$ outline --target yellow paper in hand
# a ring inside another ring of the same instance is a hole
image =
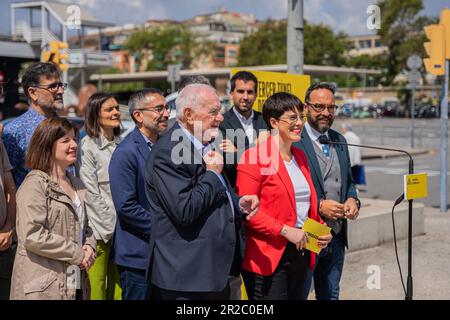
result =
[[[318,245],[318,237],[323,236],[324,236],[330,233],[331,228],[330,228],[323,224],[321,224],[312,219],[309,218],[308,217],[303,226],[303,231],[306,233],[307,237],[306,249],[316,253],[316,254],[320,253],[321,249]]]

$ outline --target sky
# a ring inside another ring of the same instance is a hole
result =
[[[229,11],[254,14],[257,19],[262,20],[269,18],[278,19],[287,17],[287,6],[288,0],[58,0],[65,3],[76,4],[89,10],[94,17],[103,22],[112,22],[118,25],[123,25],[129,23],[141,23],[148,19],[168,19],[181,20],[188,19],[196,15],[214,12],[223,6]],[[304,0],[305,19],[314,23],[322,23],[329,26],[337,31],[343,31],[350,35],[370,34],[374,31],[368,30],[366,22],[369,16],[366,12],[369,5],[376,4],[376,0]],[[17,0],[0,0],[0,34],[10,34],[10,2],[21,2]],[[438,16],[441,9],[450,6],[450,0],[423,0],[425,8],[421,14],[432,16]]]

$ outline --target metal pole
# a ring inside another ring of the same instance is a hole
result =
[[[413,200],[408,200],[408,265],[407,288],[407,292],[405,298],[405,300],[412,300],[413,298],[413,288],[412,265],[412,222],[413,204]],[[412,158],[410,158],[409,163],[409,174],[414,174],[414,164]]]
[[[304,70],[304,28],[303,5],[303,0],[288,0],[288,10],[287,43],[287,67],[288,73],[295,74],[303,74]]]
[[[444,87],[443,90],[443,96],[441,102],[441,108],[440,143],[440,212],[448,212],[447,203],[447,187],[448,189],[447,180],[448,182],[447,173],[447,162],[448,154],[447,156],[448,126],[448,100],[449,78],[450,61],[448,59],[446,62]]]
[[[415,89],[413,86],[412,93],[411,111],[411,119],[410,128],[411,144],[411,148],[414,148],[414,120],[415,102]]]

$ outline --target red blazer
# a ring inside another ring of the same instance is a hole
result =
[[[260,201],[259,210],[250,221],[245,221],[246,233],[246,248],[242,268],[260,275],[267,276],[273,274],[280,260],[288,241],[279,234],[284,224],[294,227],[296,220],[296,206],[293,186],[290,178],[279,151],[271,137],[266,142],[249,149],[242,155],[237,168],[237,191],[240,196],[254,194],[259,196]],[[296,161],[309,184],[311,195],[309,217],[323,224],[318,214],[317,197],[311,177],[306,155],[298,148],[292,146],[291,150]],[[311,252],[310,268],[314,266],[316,255]]]

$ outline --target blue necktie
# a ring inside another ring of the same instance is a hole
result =
[[[329,144],[323,144],[322,146],[322,150],[325,156],[328,157],[330,156],[330,149]],[[326,139],[326,137],[327,136],[323,135],[321,137],[324,136]],[[320,137],[318,138],[320,139]]]

